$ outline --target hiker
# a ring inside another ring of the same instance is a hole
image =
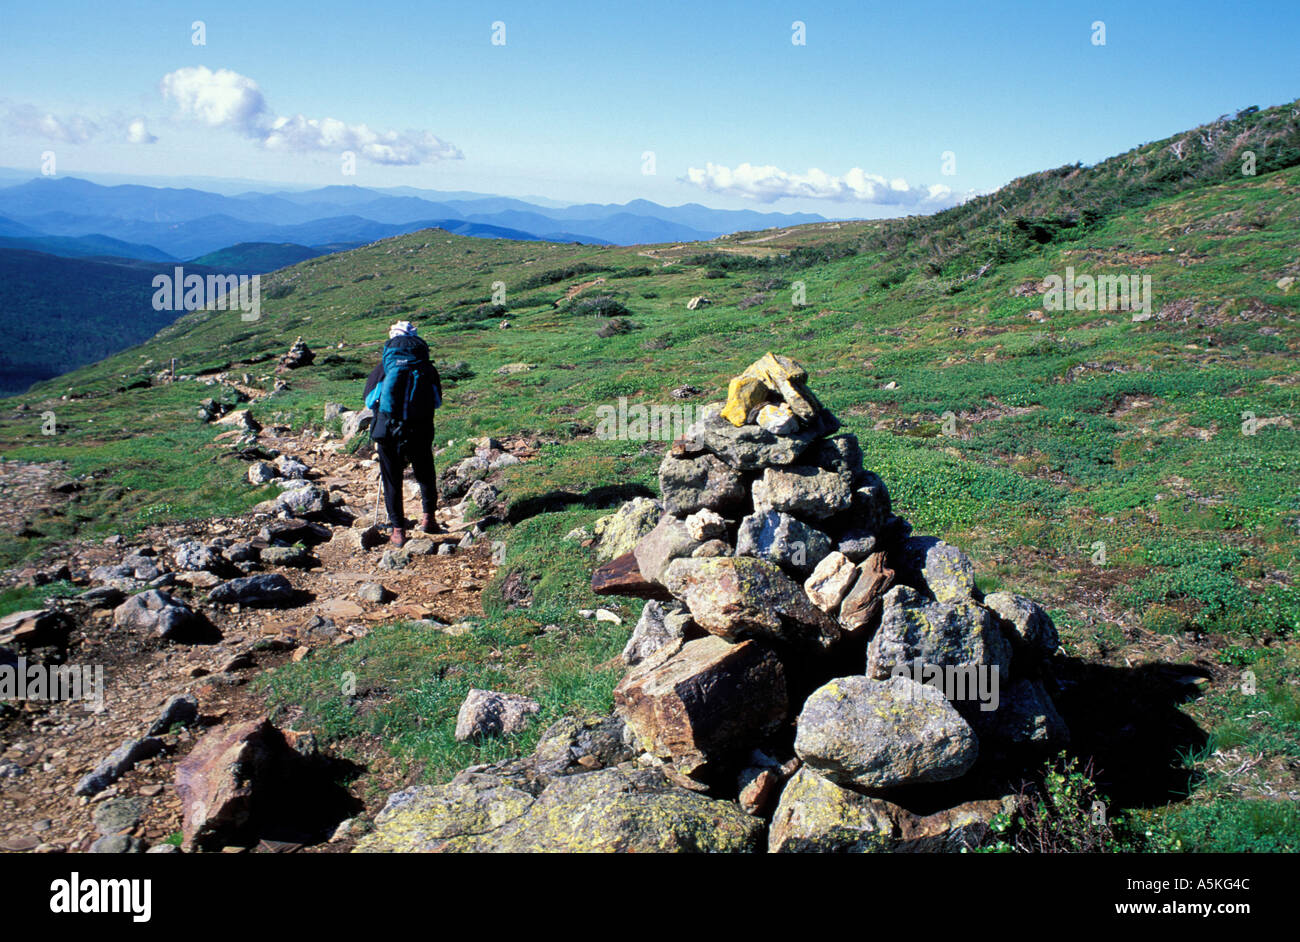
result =
[[[397,547],[404,545],[407,522],[404,516],[402,479],[406,466],[410,465],[420,488],[422,507],[418,528],[429,533],[440,532],[434,517],[437,505],[437,485],[433,454],[434,412],[442,403],[440,377],[430,358],[427,343],[418,336],[416,326],[405,320],[391,326],[379,363],[368,377],[365,389],[365,405],[374,411],[370,435],[375,443],[386,507],[392,531],[390,541]]]

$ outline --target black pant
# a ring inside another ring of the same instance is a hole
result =
[[[397,440],[387,439],[375,444],[388,517],[391,525],[397,528],[405,528],[402,479],[405,468],[409,463],[420,488],[423,511],[432,518],[437,506],[437,494],[436,475],[431,439],[421,438],[413,440]]]

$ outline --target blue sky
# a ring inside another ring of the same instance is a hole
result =
[[[926,211],[1032,171],[1078,161],[1089,163],[1250,105],[1269,106],[1300,97],[1298,2],[921,2],[900,4],[795,2],[514,3],[356,2],[118,3],[7,4],[0,14],[0,165],[37,171],[42,152],[55,151],[60,176],[88,173],[221,177],[313,185],[344,183],[540,195],[571,202],[621,202],[633,198],[855,217]],[[354,177],[341,172],[339,140],[361,149]],[[192,44],[191,22],[205,22],[206,46]],[[794,21],[806,23],[806,45],[792,44]],[[505,23],[505,45],[492,45],[493,22]],[[1105,46],[1092,43],[1096,20],[1105,23]],[[942,174],[945,151],[954,154],[956,173]],[[654,151],[655,174],[644,174],[644,152]],[[329,134],[311,121],[336,120]]]

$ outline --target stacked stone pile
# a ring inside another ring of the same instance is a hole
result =
[[[765,770],[754,756],[772,757],[772,769],[802,769],[786,786],[773,822],[772,842],[807,849],[825,837],[798,803],[846,790],[832,805],[859,809],[870,799],[873,819],[899,821],[901,809],[881,804],[899,789],[957,779],[1018,752],[1059,747],[1069,734],[1052,701],[1048,659],[1059,644],[1053,622],[1033,600],[1008,593],[980,594],[969,557],[935,538],[911,536],[911,525],[894,513],[885,483],[864,465],[860,447],[808,390],[806,370],[790,359],[769,353],[730,382],[726,404],[710,406],[662,460],[658,517],[629,554],[602,567],[623,575],[611,581],[599,569],[593,582],[604,591],[651,597],[624,655],[632,669],[615,692],[616,708],[639,746],[683,787],[715,793],[751,786]],[[643,529],[649,521],[643,504],[626,508]],[[608,520],[597,529],[627,534]]]

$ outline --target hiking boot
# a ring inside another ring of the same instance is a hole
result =
[[[400,548],[405,544],[405,534],[403,529],[399,527],[394,527],[390,537],[390,542],[392,545]]]
[[[419,521],[418,528],[422,531],[431,534],[439,534],[443,532],[442,528],[436,521],[431,514],[426,513],[421,516]]]

